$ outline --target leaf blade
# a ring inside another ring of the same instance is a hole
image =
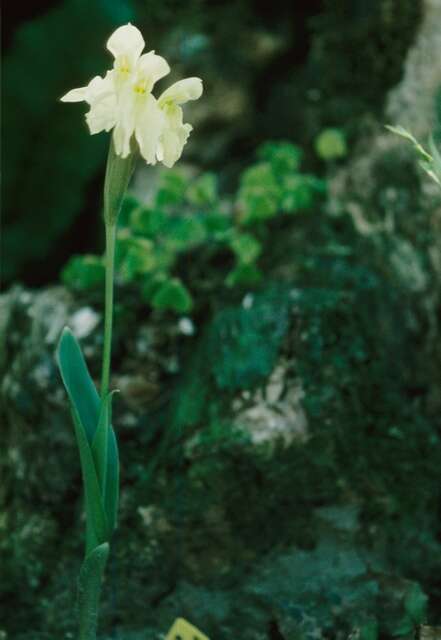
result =
[[[69,328],[65,327],[60,338],[57,350],[57,359],[62,378],[71,403],[75,408],[81,423],[84,426],[88,442],[91,444],[98,424],[100,409],[100,398],[90,375],[85,361],[79,345],[75,337]]]
[[[113,395],[118,391],[113,390],[102,403],[99,421],[92,445],[92,453],[94,460],[101,491],[109,529],[109,534],[113,531],[116,525],[116,517],[119,493],[119,466],[118,451],[115,434],[111,424],[111,403]]]
[[[97,429],[96,429],[92,443],[91,449],[100,486],[103,498],[105,494],[107,469],[108,449],[108,431],[110,424],[110,414],[111,408],[112,392],[102,401],[101,406]]]
[[[105,512],[101,491],[90,446],[86,436],[85,429],[74,407],[72,407],[73,418],[77,442],[80,454],[80,458],[84,488],[86,513],[87,529],[86,552],[89,553],[96,545],[107,541],[109,534],[107,519]]]
[[[108,450],[106,488],[104,499],[104,503],[109,529],[109,535],[116,528],[119,497],[119,458],[117,441],[113,427],[109,425]]]

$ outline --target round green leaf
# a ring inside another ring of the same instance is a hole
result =
[[[157,290],[152,299],[152,306],[157,309],[167,310],[166,309],[175,311],[179,313],[188,313],[193,308],[193,303],[191,295],[186,287],[178,278],[165,281]]]

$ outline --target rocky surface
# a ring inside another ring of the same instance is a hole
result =
[[[387,101],[385,112],[389,122],[399,124],[412,131],[415,136],[423,139],[431,133],[437,123],[436,100],[441,88],[441,65],[437,64],[441,54],[441,33],[439,27],[441,20],[441,0],[424,0],[422,4],[423,8],[423,18],[414,44],[410,49],[405,60],[403,77],[399,85],[390,92]]]
[[[222,421],[204,412],[196,428],[161,420],[162,389],[186,371],[183,345],[192,338],[174,318],[166,323],[152,317],[135,325],[117,321],[114,382],[122,389],[114,411],[123,462],[120,522],[107,575],[103,603],[103,625],[125,634],[139,629],[157,639],[178,615],[186,616],[212,637],[248,639],[321,637],[332,629],[359,630],[379,629],[392,636],[404,621],[411,626],[409,598],[425,609],[426,597],[410,577],[392,577],[389,524],[376,530],[374,545],[362,527],[367,502],[361,486],[349,488],[343,474],[326,480],[325,464],[339,465],[336,450],[327,460],[325,450],[339,446],[332,432],[332,410],[327,417],[329,437],[317,430],[317,394],[326,389],[326,375],[335,380],[335,365],[322,360],[324,377],[319,389],[305,365],[309,339],[316,343],[315,312],[302,326],[301,298],[296,290],[291,297],[295,301],[281,348],[261,387],[228,392]],[[83,519],[78,458],[66,404],[54,357],[58,335],[66,322],[79,334],[94,378],[99,372],[101,313],[93,303],[75,300],[63,287],[33,292],[16,287],[2,297],[2,422],[5,447],[0,458],[2,479],[1,500],[6,506],[1,522],[1,550],[6,578],[1,593],[6,603],[20,594],[20,609],[4,621],[7,637],[28,638],[25,628],[31,619],[35,638],[69,638],[75,625],[72,604],[82,551]],[[420,557],[406,574],[415,576],[415,567],[437,548],[426,527],[420,546]],[[331,298],[325,304],[325,324],[334,323]],[[304,351],[297,346],[293,360],[294,335],[305,341]],[[236,364],[240,373],[251,366],[242,360]],[[232,381],[242,380],[229,362]],[[225,378],[217,370],[218,382],[225,386]],[[338,346],[340,358],[346,358],[343,345]],[[347,418],[338,410],[342,426]],[[226,353],[234,354],[234,343]]]

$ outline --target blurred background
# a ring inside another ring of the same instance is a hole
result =
[[[139,164],[121,214],[118,235],[113,385],[121,390],[114,411],[122,461],[121,517],[105,587],[102,622],[102,638],[161,638],[177,616],[187,617],[214,640],[306,640],[314,638],[414,638],[419,626],[441,624],[440,340],[441,192],[420,169],[412,148],[383,128],[386,123],[406,125],[425,145],[430,134],[441,142],[441,4],[436,0],[312,0],[308,2],[131,0],[30,1],[3,7],[3,193],[0,319],[0,415],[2,423],[0,545],[2,568],[0,637],[49,640],[74,637],[75,619],[72,601],[81,557],[83,524],[79,462],[53,353],[61,330],[68,323],[81,341],[93,376],[98,379],[102,344],[103,264],[102,188],[109,137],[88,135],[84,105],[60,104],[59,97],[109,68],[111,60],[104,43],[115,28],[129,21],[142,30],[147,46],[168,59],[173,73],[161,82],[158,91],[179,78],[197,75],[205,81],[203,98],[186,106],[184,119],[195,127],[180,162],[171,170]]]
[[[235,187],[237,171],[252,158],[259,143],[272,138],[287,138],[305,147],[310,156],[314,139],[325,127],[341,127],[351,136],[360,118],[370,113],[380,113],[387,92],[401,77],[404,56],[422,16],[419,2],[403,3],[398,12],[394,3],[314,0],[308,3],[224,2],[134,2],[95,0],[91,2],[30,2],[18,8],[12,4],[5,8],[3,46],[5,57],[3,138],[5,154],[3,283],[18,279],[34,286],[56,281],[61,268],[73,252],[95,251],[100,242],[101,187],[107,140],[105,135],[90,139],[84,120],[85,106],[67,107],[58,100],[70,87],[80,86],[109,67],[110,57],[103,46],[110,32],[123,22],[134,21],[145,35],[148,48],[156,49],[170,61],[175,76],[198,75],[205,81],[205,99],[194,107],[198,132],[186,154],[186,160],[219,172],[227,190]]]

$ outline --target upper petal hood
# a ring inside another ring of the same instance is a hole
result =
[[[123,56],[127,57],[127,58],[133,66],[139,58],[145,45],[145,42],[140,31],[136,27],[129,23],[128,24],[120,27],[112,34],[107,42],[107,48],[112,54],[116,58]]]
[[[150,90],[155,83],[170,72],[170,68],[167,62],[163,57],[156,55],[154,51],[150,51],[140,57],[137,66],[137,72],[138,78],[143,78],[149,81],[150,86]]]
[[[199,99],[203,91],[202,79],[195,77],[190,77],[176,82],[163,92],[159,99],[159,104],[162,105],[169,101],[179,105],[191,100]]]

